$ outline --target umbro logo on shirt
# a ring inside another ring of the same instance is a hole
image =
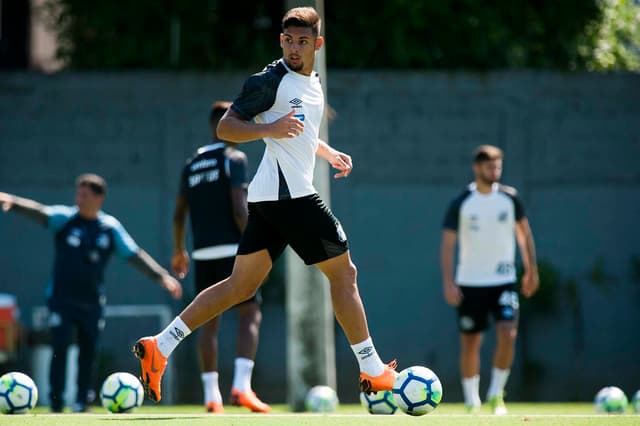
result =
[[[302,100],[298,98],[295,98],[289,101],[289,103],[293,105],[293,108],[300,108],[303,102]]]

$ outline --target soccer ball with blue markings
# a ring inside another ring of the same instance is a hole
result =
[[[631,405],[634,412],[640,414],[640,390],[638,390],[633,396],[631,401]]]
[[[441,382],[435,373],[431,370],[425,367],[419,366],[412,366],[401,371],[395,381],[393,387],[393,394],[395,402],[402,411],[410,415],[419,416],[429,413],[435,409],[441,401],[443,393]]]
[[[117,372],[108,376],[103,383],[100,394],[103,407],[113,413],[126,413],[131,412],[142,404],[144,396],[143,388],[141,383],[136,377],[129,373],[123,372]]]
[[[601,389],[597,394],[594,401],[596,411],[602,413],[624,413],[628,405],[628,400],[626,395],[620,388],[613,386],[609,386]]]
[[[394,400],[393,393],[388,390],[386,391],[382,391],[369,394],[362,392],[360,394],[360,400],[363,407],[371,414],[394,414],[397,410],[398,407]]]
[[[38,391],[36,386],[32,379],[25,374],[18,372],[10,372],[0,376],[0,412],[7,414],[22,414],[26,413],[36,405],[38,397]]]
[[[335,411],[338,407],[339,401],[335,390],[328,386],[319,385],[311,388],[307,394],[305,400],[305,406],[308,411],[320,413],[327,413]]]

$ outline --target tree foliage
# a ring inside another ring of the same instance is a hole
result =
[[[325,0],[327,47],[327,62],[330,67],[351,68],[438,69],[458,69],[487,70],[491,69],[640,70],[640,6],[633,0],[397,0],[378,2],[355,0],[344,2]],[[72,67],[83,69],[105,68],[110,69],[159,68],[218,69],[254,68],[268,62],[280,54],[277,38],[285,2],[281,0],[229,2],[218,0],[137,0],[126,3],[105,1],[50,0],[48,5],[62,5],[55,21],[60,43],[59,55]]]

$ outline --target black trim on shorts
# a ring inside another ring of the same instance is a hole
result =
[[[240,242],[238,250],[238,255],[244,255],[267,249],[273,262],[281,255],[287,245],[291,246],[307,265],[315,264],[341,255],[348,251],[348,241],[340,223],[330,210],[316,193],[308,196],[286,200],[255,202],[249,204],[249,214],[248,223]]]
[[[229,277],[233,269],[235,258],[234,256],[225,258],[206,260],[195,260],[195,288],[196,294],[198,294],[210,286]],[[255,295],[251,298],[237,304],[238,305],[245,303],[252,302],[262,303],[262,298],[260,293],[260,289],[258,289]]]

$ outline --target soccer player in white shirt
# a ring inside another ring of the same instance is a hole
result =
[[[516,240],[519,247],[524,269],[520,291],[526,298],[530,297],[537,291],[539,282],[533,237],[522,203],[514,189],[498,184],[502,173],[503,153],[498,147],[483,144],[474,151],[473,170],[476,179],[466,190],[452,201],[446,214],[443,227],[441,250],[441,264],[444,296],[447,303],[457,308],[461,347],[460,366],[465,403],[469,412],[476,413],[481,406],[479,390],[480,352],[483,332],[488,328],[489,315],[493,316],[496,326],[496,346],[494,354],[492,376],[487,395],[494,414],[501,415],[507,413],[504,401],[504,387],[508,378],[514,354],[519,306],[518,295],[516,291],[515,250]],[[454,276],[454,252],[457,242],[458,248],[458,262]]]
[[[306,263],[315,265],[328,277],[335,314],[349,341],[360,368],[360,388],[366,392],[390,390],[397,375],[395,360],[385,366],[378,355],[370,337],[364,308],[358,292],[355,266],[351,260],[346,236],[339,222],[319,197],[312,183],[315,156],[323,158],[338,171],[336,178],[348,176],[352,169],[351,156],[334,149],[318,138],[324,107],[324,97],[318,75],[314,71],[315,53],[322,47],[324,40],[320,35],[320,17],[312,7],[290,9],[283,18],[280,39],[283,57],[247,79],[240,94],[220,121],[217,131],[220,139],[241,143],[262,139],[266,146],[262,161],[249,187],[249,220],[241,240],[231,276],[201,292],[185,310],[158,335],[140,339],[134,347],[134,352],[141,361],[143,385],[148,396],[155,401],[160,400],[160,382],[167,358],[179,343],[193,330],[230,307],[253,296],[271,268],[273,262],[289,244]]]

